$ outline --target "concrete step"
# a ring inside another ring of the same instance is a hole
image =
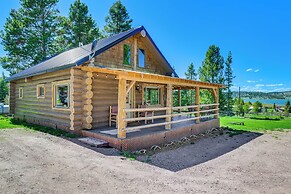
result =
[[[101,147],[105,147],[109,146],[109,143],[103,140],[90,137],[86,137],[84,138],[79,138],[78,140],[83,143],[87,144],[91,146],[100,148]]]

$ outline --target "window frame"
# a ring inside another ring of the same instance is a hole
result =
[[[143,89],[143,97],[144,101],[143,99],[144,104],[146,104],[149,106],[162,106],[161,99],[161,87],[159,86],[145,86]],[[156,104],[147,104],[147,100],[145,97],[146,93],[147,88],[148,89],[157,89],[158,93],[158,103]]]
[[[63,110],[70,111],[71,105],[71,98],[70,100],[71,95],[70,80],[64,80],[62,81],[52,82],[52,109],[59,110]],[[68,107],[60,107],[56,106],[56,86],[64,86],[62,85],[67,85],[68,87]]]
[[[137,64],[139,68],[146,68],[146,54],[145,49],[141,48],[138,48],[137,53],[138,51],[138,64]],[[143,66],[140,66],[140,52],[142,52],[144,57],[143,62]]]
[[[38,84],[37,87],[36,94],[37,98],[45,98],[46,91],[45,88],[45,84]],[[40,95],[40,90],[41,86],[43,88],[44,92],[43,96]]]
[[[23,87],[19,87],[19,96],[18,94],[19,99],[23,99],[23,98],[24,94],[23,96],[24,92]]]
[[[124,44],[123,47],[123,65],[126,66],[131,66],[131,45],[129,44]],[[129,64],[125,63],[125,47],[128,46],[129,48]]]

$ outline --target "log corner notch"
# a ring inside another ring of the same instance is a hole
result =
[[[70,108],[71,112],[70,117],[70,130],[78,131],[83,129],[82,124],[82,117],[79,115],[83,113],[83,104],[82,100],[83,88],[83,71],[82,71],[79,69],[72,68],[71,70],[70,85]]]
[[[126,138],[126,134],[125,127],[126,129],[126,124],[125,117],[126,119],[126,114],[124,110],[126,107],[126,79],[121,78],[119,79],[118,88],[118,115],[117,119],[118,133],[118,138]]]
[[[83,128],[86,129],[92,129],[92,120],[93,122],[92,113],[93,108],[92,101],[93,94],[92,89],[92,82],[93,73],[88,71],[89,72],[86,72],[84,76],[85,80],[85,91],[83,95],[84,102],[83,111]]]

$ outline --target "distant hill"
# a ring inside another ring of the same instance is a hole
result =
[[[291,99],[291,91],[279,92],[270,92],[266,93],[262,92],[249,92],[241,91],[241,98],[254,99]],[[233,97],[236,98],[238,97],[238,92],[233,92]]]

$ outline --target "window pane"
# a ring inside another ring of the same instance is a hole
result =
[[[125,44],[124,47],[124,64],[126,65],[130,65],[131,63],[131,50],[130,45]]]
[[[145,66],[145,51],[143,49],[139,49],[138,54],[139,59],[138,57],[138,64],[139,62],[138,66],[144,68]]]
[[[55,106],[58,107],[65,107],[65,108],[69,107],[69,89],[68,85],[56,85],[55,88]]]
[[[39,87],[39,96],[44,96],[44,87]]]

